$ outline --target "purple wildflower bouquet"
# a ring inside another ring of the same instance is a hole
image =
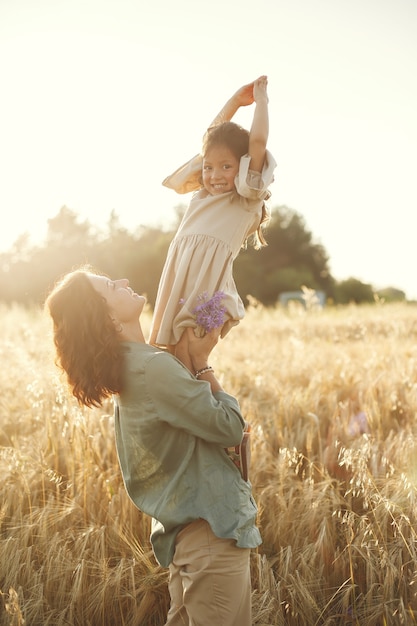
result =
[[[226,319],[226,308],[222,303],[227,294],[221,291],[216,291],[211,298],[208,297],[208,293],[204,292],[197,297],[198,302],[196,306],[192,311],[197,325],[195,332],[196,336],[203,337],[206,333],[222,326]]]

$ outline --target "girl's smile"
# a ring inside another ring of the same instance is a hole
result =
[[[234,182],[239,170],[239,161],[230,149],[225,146],[220,145],[212,148],[206,155],[203,161],[203,167],[202,174],[203,184],[206,191],[212,195],[217,195],[229,192],[235,189]]]

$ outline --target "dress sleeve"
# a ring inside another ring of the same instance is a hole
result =
[[[242,438],[245,422],[241,414],[239,405],[236,399],[225,392],[219,392],[213,395],[209,384],[205,381],[196,380],[184,366],[174,357],[160,352],[148,362],[146,369],[146,384],[155,410],[160,420],[202,439],[228,447],[239,444]]]
[[[197,154],[190,160],[177,169],[174,173],[164,179],[162,185],[172,189],[180,194],[184,194],[201,189],[202,185],[201,176],[203,159],[201,155]]]
[[[261,173],[249,169],[250,159],[250,155],[244,155],[240,161],[239,172],[235,180],[236,189],[241,196],[251,199],[266,198],[269,194],[268,189],[269,185],[274,181],[274,171],[277,165],[275,160],[270,152],[266,150],[265,162]]]

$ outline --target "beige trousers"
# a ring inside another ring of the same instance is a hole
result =
[[[175,552],[170,568],[169,590],[171,598],[171,605],[165,626],[251,626],[251,588],[249,559],[251,549],[237,548],[234,540],[217,538],[213,533],[208,522],[199,519],[181,530],[177,537]]]

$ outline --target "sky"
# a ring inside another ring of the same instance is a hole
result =
[[[1,214],[0,251],[8,251],[19,236],[28,232],[33,243],[43,242],[49,220],[65,205],[98,227],[105,226],[113,209],[124,227],[134,231],[139,225],[173,226],[176,206],[190,199],[161,186],[162,179],[200,150],[203,132],[225,102],[240,86],[265,73],[268,77],[270,128],[268,146],[278,164],[269,207],[285,205],[301,214],[315,242],[323,245],[329,257],[330,270],[336,281],[354,277],[379,289],[390,285],[403,290],[409,299],[417,299],[415,220],[417,209],[417,0],[212,0],[207,4],[183,0],[0,0],[0,208]],[[250,128],[253,106],[239,110],[233,120]]]

